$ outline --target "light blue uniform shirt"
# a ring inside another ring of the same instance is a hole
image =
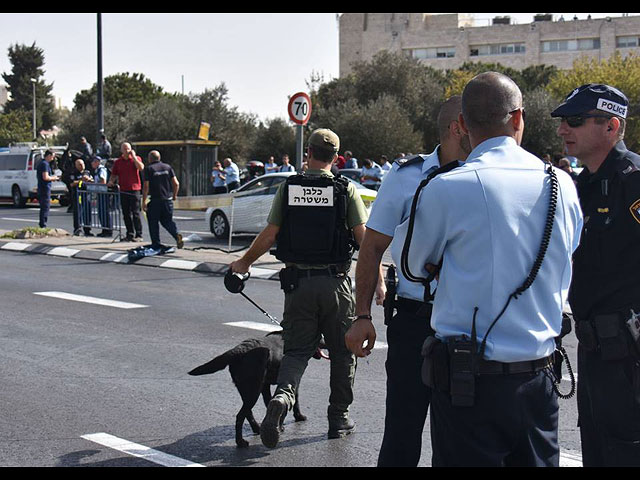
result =
[[[228,185],[233,182],[239,182],[240,180],[239,169],[235,163],[231,163],[229,166],[224,168],[224,172],[226,176],[226,184]]]
[[[406,220],[409,215],[414,194],[420,182],[431,172],[439,167],[438,148],[429,155],[422,155],[424,161],[402,167],[395,161],[391,170],[385,174],[385,179],[381,185],[371,211],[366,227],[393,238],[392,243],[392,253],[394,245],[398,245],[401,253],[405,238],[404,234],[396,235],[396,227]],[[401,270],[397,268],[398,281],[397,288],[397,296],[420,301],[424,301],[424,289],[421,284],[408,281],[402,274]],[[393,256],[394,263],[400,266],[400,254]],[[431,289],[436,288],[434,282]]]
[[[550,184],[544,165],[539,159],[518,146],[512,137],[497,137],[485,141],[474,149],[463,166],[435,178],[421,191],[409,257],[409,268],[414,275],[426,276],[425,263],[437,264],[443,259],[431,322],[438,338],[442,339],[463,335],[470,336],[474,307],[478,307],[476,322],[478,342],[482,341],[490,325],[503,308],[510,294],[525,281],[539,251],[549,206]],[[557,171],[559,188],[556,214],[550,243],[538,275],[530,288],[516,299],[512,299],[506,311],[491,331],[486,344],[485,359],[505,362],[515,362],[539,359],[551,354],[555,347],[554,338],[560,334],[562,309],[567,297],[572,272],[571,257],[578,244],[583,221],[576,190],[570,177]],[[396,236],[406,235],[408,221],[396,229]]]
[[[221,178],[221,172],[218,170],[212,170],[213,183],[213,187],[221,187],[226,186],[226,181]]]

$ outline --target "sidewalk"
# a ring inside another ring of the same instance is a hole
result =
[[[28,239],[10,239],[0,238],[0,250],[37,254],[42,254],[102,262],[130,264],[128,258],[128,251],[148,243],[111,241],[98,237],[66,236]],[[223,275],[227,270],[230,263],[241,257],[246,250],[234,253],[227,253],[221,250],[213,249],[203,249],[197,250],[186,241],[183,249],[177,249],[172,253],[141,258],[132,264],[146,266],[193,271],[201,273]],[[268,253],[258,259],[251,268],[251,277],[274,280],[278,280],[278,271],[285,265]],[[0,230],[0,236],[10,231]]]

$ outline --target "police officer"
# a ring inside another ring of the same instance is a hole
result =
[[[421,191],[414,220],[403,223],[395,233],[408,235],[404,246],[393,246],[394,254],[402,247],[408,269],[405,274],[428,279],[427,264],[441,265],[431,320],[436,336],[425,341],[425,381],[432,386],[431,427],[434,466],[557,466],[559,462],[558,433],[558,404],[547,369],[551,366],[557,336],[561,333],[562,308],[568,292],[571,270],[571,255],[578,242],[582,219],[575,188],[569,176],[552,171],[536,157],[520,147],[525,122],[520,89],[509,77],[495,72],[486,72],[475,77],[466,85],[462,95],[461,128],[469,133],[472,151],[463,165],[436,177]]]
[[[640,371],[638,350],[633,338],[638,332],[636,326],[633,334],[626,323],[640,310],[640,281],[638,274],[640,263],[640,156],[627,150],[623,140],[629,103],[625,95],[616,88],[601,84],[587,84],[573,90],[551,115],[561,120],[557,133],[563,138],[569,155],[577,157],[585,168],[577,179],[577,188],[584,216],[584,227],[580,244],[574,255],[574,272],[569,300],[576,324],[576,334],[578,338],[578,408],[584,466],[640,466]]]
[[[461,129],[458,120],[461,109],[461,96],[453,96],[442,105],[437,119],[441,144],[429,155],[417,155],[396,160],[382,183],[367,223],[365,236],[359,251],[356,273],[356,312],[358,320],[353,324],[346,337],[346,344],[355,355],[361,357],[370,354],[375,342],[376,334],[370,314],[378,270],[383,254],[391,242],[404,244],[404,237],[394,237],[395,228],[409,217],[413,195],[421,180],[438,168],[465,159],[471,150],[468,137]],[[424,303],[424,287],[417,283],[410,282],[398,271],[397,300],[391,291],[387,291],[386,305],[393,301],[397,312],[393,318],[386,318],[388,351],[386,364],[387,384],[385,430],[377,466],[417,466],[420,456],[423,430],[431,395],[430,389],[423,384],[420,378],[421,348],[426,337],[434,334],[429,324],[432,303]],[[386,308],[386,316],[394,312]],[[399,258],[393,258],[398,265]]]
[[[354,186],[345,177],[333,177],[331,167],[339,148],[339,137],[329,129],[317,129],[308,139],[308,170],[303,174],[291,176],[278,190],[274,198],[267,226],[258,236],[243,257],[229,265],[233,272],[246,273],[253,262],[269,250],[277,240],[276,257],[285,263],[286,267],[280,273],[281,285],[286,294],[283,318],[284,356],[280,367],[275,394],[269,404],[260,431],[263,444],[269,448],[276,447],[280,437],[282,419],[294,402],[296,390],[309,360],[316,350],[322,334],[327,345],[331,362],[330,373],[330,393],[328,410],[329,438],[338,438],[353,432],[355,424],[349,417],[349,407],[353,400],[353,388],[356,360],[346,347],[344,337],[354,315],[354,301],[348,274],[355,241],[360,244],[363,238],[367,216],[366,209]]]

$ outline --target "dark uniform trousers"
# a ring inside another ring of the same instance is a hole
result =
[[[423,430],[431,398],[431,389],[421,381],[422,346],[427,336],[434,334],[430,326],[430,307],[427,313],[419,315],[412,311],[398,306],[398,310],[389,323],[387,330],[388,351],[385,366],[387,375],[386,394],[385,430],[378,460],[378,467],[416,467],[420,459]]]
[[[152,198],[149,203],[147,209],[147,217],[152,246],[153,247],[161,247],[159,225],[160,223],[172,236],[175,240],[177,238],[178,230],[173,218],[173,200],[154,199]]]
[[[433,389],[430,422],[433,453],[432,467],[455,466],[485,467],[518,466],[559,466],[558,425],[558,402],[551,380],[545,371],[534,373],[503,375],[481,375],[475,378],[475,404],[471,407],[452,406],[449,393]]]
[[[353,401],[353,384],[356,367],[356,358],[346,347],[344,336],[351,325],[354,309],[354,303],[350,277],[345,275],[339,278],[330,276],[301,277],[297,289],[285,294],[285,300],[282,326],[285,349],[278,376],[278,385],[274,395],[283,398],[291,410],[294,403],[296,391],[309,360],[315,354],[322,334],[329,352],[330,362],[330,391],[328,412],[329,424],[348,417],[349,407]]]
[[[578,351],[578,364],[579,378],[577,395],[580,431],[581,435],[583,467],[621,466],[640,466],[640,406],[633,390],[633,375],[640,375],[640,367],[631,356],[621,360],[602,361],[599,352],[590,352],[579,344]]]
[[[38,190],[38,200],[40,209],[39,212],[39,226],[44,229],[47,225],[50,209],[50,192],[45,190],[45,191]]]

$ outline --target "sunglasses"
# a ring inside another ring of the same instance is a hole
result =
[[[512,115],[518,111],[521,110],[522,114],[522,119],[525,120],[526,120],[526,113],[524,108],[522,107],[519,108],[512,111],[508,112],[509,115]]]
[[[560,122],[566,122],[568,126],[572,128],[576,128],[581,126],[585,124],[588,118],[605,118],[609,119],[612,117],[608,115],[598,114],[582,114],[580,115],[570,116],[564,117],[560,117]]]

